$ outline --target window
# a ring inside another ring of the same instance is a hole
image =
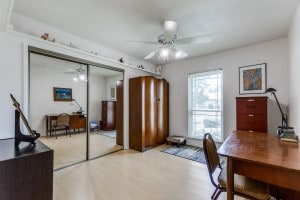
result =
[[[116,86],[110,86],[110,99],[112,100],[116,100]]]
[[[222,70],[214,70],[214,71],[195,73],[189,75],[189,105],[188,116],[189,138],[202,139],[205,133],[209,133],[213,136],[214,140],[219,142],[223,140],[223,122],[222,118],[223,114],[223,91],[222,87],[223,83],[223,75]]]

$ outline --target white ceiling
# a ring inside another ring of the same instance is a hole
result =
[[[143,58],[149,53],[159,46],[130,43],[126,41],[131,40],[135,40],[156,41],[158,35],[162,33],[162,24],[164,20],[173,20],[178,23],[177,36],[180,38],[211,34],[215,36],[212,43],[208,44],[198,44],[181,46],[181,48],[189,54],[188,58],[199,56],[256,43],[279,38],[286,36],[296,8],[299,0],[188,0],[84,0],[25,0],[16,0],[13,12],[20,14],[67,32],[87,39],[102,45],[138,58]]]
[[[77,63],[64,60],[41,55],[37,54],[31,54],[30,59],[30,65],[33,66],[37,67],[48,68],[56,71],[61,73],[65,73],[69,74],[76,73],[75,70],[81,67],[86,70],[86,65],[84,65]],[[91,66],[90,70],[90,74],[97,75],[103,77],[109,77],[113,76],[122,75],[123,73],[121,72],[103,68],[95,66]],[[105,67],[107,66],[102,66]]]

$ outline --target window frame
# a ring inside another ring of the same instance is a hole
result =
[[[224,112],[224,105],[223,107],[224,97],[223,95],[224,91],[224,76],[223,69],[219,68],[221,69],[214,69],[205,71],[201,71],[190,73],[189,72],[188,79],[188,138],[193,139],[201,140],[204,138],[194,137],[192,136],[193,126],[193,117],[192,112],[194,111],[192,108],[192,100],[193,96],[192,89],[192,83],[193,77],[194,77],[199,74],[204,74],[202,75],[209,74],[217,74],[218,71],[221,75],[221,95],[220,93],[221,99],[221,104],[220,102],[221,107],[220,111],[221,123],[221,134],[220,136],[221,140],[217,140],[215,139],[216,142],[223,142],[224,140],[224,118],[223,120]],[[219,111],[214,111],[217,112]],[[204,132],[203,135],[205,134]]]

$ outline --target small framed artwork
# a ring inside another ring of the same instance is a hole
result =
[[[53,87],[53,95],[54,101],[72,101],[72,90],[71,88],[67,88]]]
[[[263,64],[259,64],[241,67],[239,69],[239,93],[242,94],[258,94],[265,93],[266,87],[266,63],[261,63]]]
[[[116,86],[110,86],[110,99],[112,100],[116,100]]]

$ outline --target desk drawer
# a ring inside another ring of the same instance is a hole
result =
[[[263,114],[267,112],[267,98],[259,97],[252,97],[246,98],[242,97],[244,98],[237,98],[237,113],[242,113],[259,114]]]
[[[263,132],[267,132],[267,117],[266,115],[256,114],[239,114],[238,118],[237,119],[237,129],[239,130],[254,131]]]

